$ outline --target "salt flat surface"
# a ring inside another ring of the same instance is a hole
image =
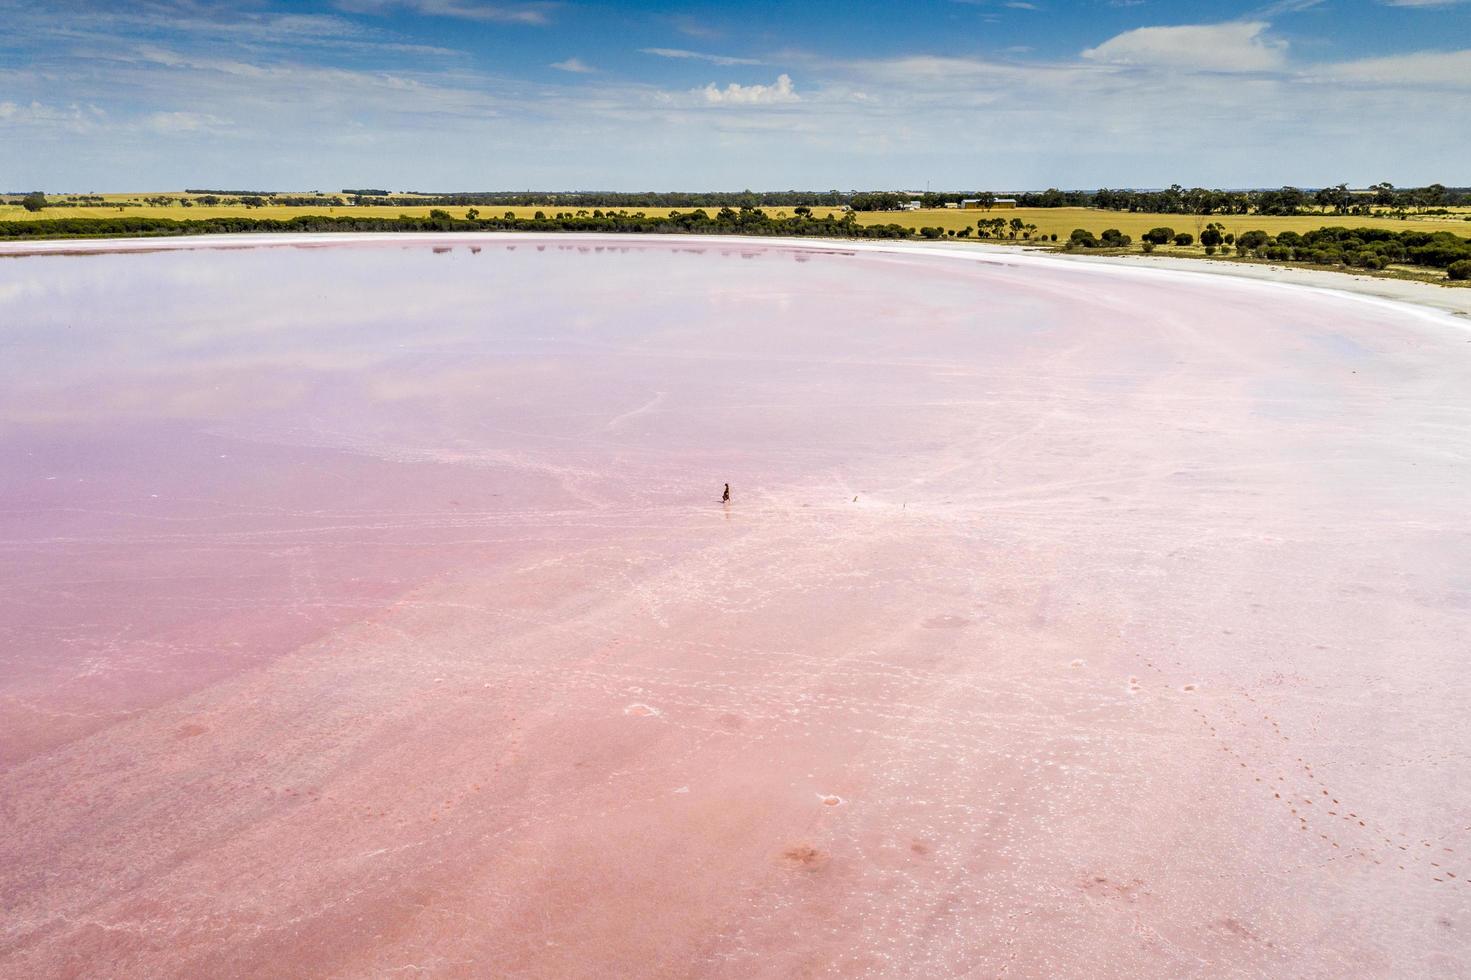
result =
[[[48,976],[1457,976],[1471,972],[1471,529],[1471,336],[1450,317],[1374,300],[1228,279],[994,256],[981,261],[886,248],[487,237],[0,259],[0,976]]]

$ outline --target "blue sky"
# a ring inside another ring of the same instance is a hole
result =
[[[1259,4],[1186,0],[911,0],[907,2],[513,2],[418,0],[51,2],[0,0],[0,190],[161,190],[203,186],[273,189],[575,189],[994,188],[1202,185],[1471,183],[1471,4],[1465,0],[1280,0]]]

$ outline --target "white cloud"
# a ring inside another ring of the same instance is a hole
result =
[[[1304,12],[1321,6],[1326,0],[1277,0],[1256,12],[1254,16],[1271,18],[1283,14]]]
[[[1282,68],[1286,63],[1287,42],[1265,36],[1270,25],[1263,21],[1238,21],[1219,24],[1139,28],[1118,35],[1095,47],[1081,52],[1083,57],[1093,62],[1134,66],[1178,68],[1222,72],[1270,71]]]
[[[144,119],[143,124],[151,131],[166,135],[187,134],[212,130],[224,125],[227,121],[211,114],[185,111],[154,112]]]
[[[1380,2],[1390,6],[1414,8],[1435,8],[1452,6],[1467,2],[1467,0],[1382,0]]]
[[[671,59],[690,59],[704,61],[723,66],[742,65],[759,65],[764,63],[755,59],[725,56],[680,49],[653,47],[639,49],[640,53],[648,54]]]
[[[758,105],[796,102],[800,100],[788,75],[783,72],[772,85],[742,85],[732,82],[723,89],[719,89],[712,83],[697,91],[708,104],[737,105]]]
[[[1451,52],[1424,52],[1360,60],[1327,65],[1303,73],[1305,77],[1364,84],[1422,88],[1446,88],[1471,89],[1471,49]]]
[[[714,39],[723,36],[723,32],[707,25],[688,15],[674,15],[668,18],[670,24],[679,32],[687,36],[702,39]]]
[[[337,0],[338,8],[351,13],[372,14],[384,14],[396,9],[405,9],[421,14],[477,21],[537,25],[549,24],[549,12],[555,4],[539,3],[507,5],[466,0]]]
[[[107,113],[96,105],[72,103],[64,106],[48,104],[33,100],[26,105],[10,101],[0,102],[0,122],[9,126],[25,126],[74,134],[89,134],[98,130],[106,120]]]
[[[562,61],[551,63],[549,67],[566,72],[580,74],[591,74],[596,73],[597,69],[585,63],[575,56]]]

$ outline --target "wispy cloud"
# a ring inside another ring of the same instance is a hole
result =
[[[719,38],[725,36],[723,32],[689,15],[677,14],[667,18],[668,22],[676,31],[689,37],[707,40]]]
[[[1304,77],[1362,84],[1414,88],[1446,88],[1471,90],[1471,50],[1450,52],[1424,52],[1343,62],[1318,67],[1304,72]]]
[[[0,122],[8,126],[23,126],[44,132],[48,130],[84,134],[98,130],[105,123],[107,115],[105,110],[94,105],[73,103],[66,105],[45,104],[35,100],[23,105],[12,101],[0,101]]]
[[[1318,8],[1324,4],[1326,0],[1275,0],[1252,14],[1249,19],[1269,19],[1285,14],[1299,13]]]
[[[1247,72],[1273,70],[1284,67],[1288,42],[1272,38],[1267,34],[1270,24],[1259,20],[1206,25],[1145,27],[1125,32],[1081,53],[1084,58],[1095,62],[1124,65],[1179,68],[1223,72]]]
[[[228,121],[212,114],[186,111],[153,112],[144,118],[143,123],[147,128],[159,134],[170,135],[185,133],[197,133],[217,129],[227,124]]]
[[[596,74],[597,69],[587,64],[577,57],[571,57],[561,61],[552,63],[548,67],[566,72],[578,74]]]
[[[658,56],[663,58],[676,59],[698,60],[724,66],[741,65],[761,65],[762,61],[755,59],[712,54],[682,49],[655,47],[639,49],[640,53]]]
[[[64,42],[115,45],[141,39],[154,44],[160,38],[230,45],[237,48],[306,49],[422,55],[458,55],[464,53],[440,46],[412,43],[393,34],[357,22],[348,17],[326,14],[289,14],[229,7],[205,7],[183,0],[134,5],[111,5],[98,9],[87,8],[85,14],[63,18],[28,8],[10,9],[0,0],[0,18],[11,30],[7,40],[35,43]]]
[[[399,9],[425,15],[485,22],[536,25],[544,25],[550,23],[550,13],[557,5],[552,3],[538,3],[507,5],[481,2],[477,0],[337,0],[337,7],[346,12],[364,14],[383,14]]]

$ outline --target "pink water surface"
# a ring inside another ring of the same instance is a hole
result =
[[[1450,976],[1471,974],[1471,333],[1452,318],[1315,290],[984,252],[490,237],[0,258],[0,976],[334,976]]]

